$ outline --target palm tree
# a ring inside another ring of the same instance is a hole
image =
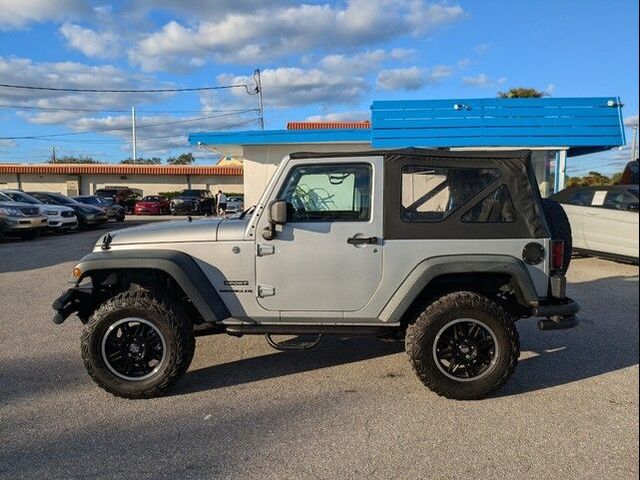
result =
[[[511,88],[505,92],[498,92],[498,98],[539,98],[544,97],[550,95],[546,92],[542,92],[533,88],[520,87]]]

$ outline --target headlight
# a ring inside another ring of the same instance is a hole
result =
[[[45,215],[50,216],[54,216],[58,215],[59,212],[55,211],[46,210],[44,211]]]
[[[24,215],[19,209],[10,207],[0,207],[0,214],[2,215],[16,217],[24,216]]]

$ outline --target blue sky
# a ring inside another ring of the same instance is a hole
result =
[[[511,86],[532,86],[556,96],[621,96],[625,105],[623,112],[628,122],[638,121],[638,1],[500,1],[354,0],[298,3],[287,0],[219,0],[211,3],[194,0],[140,0],[133,2],[85,2],[78,0],[0,0],[0,83],[73,88],[125,89],[191,87],[244,83],[252,84],[252,72],[259,67],[263,73],[266,128],[283,128],[288,120],[323,119],[367,119],[370,102],[377,99],[456,98],[492,97]],[[94,94],[48,93],[0,88],[0,138],[68,133],[75,135],[27,140],[0,140],[0,162],[43,162],[55,145],[59,155],[86,155],[113,163],[130,156],[130,106],[136,105],[139,126],[158,125],[138,129],[138,156],[167,156],[193,150],[201,164],[213,160],[210,154],[187,146],[186,134],[191,131],[257,128],[257,99],[240,89],[186,94]],[[571,175],[594,169],[608,173],[618,170],[629,155],[629,148],[569,159]],[[101,134],[76,133],[115,129]]]

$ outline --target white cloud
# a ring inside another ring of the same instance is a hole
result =
[[[639,122],[639,115],[635,114],[637,115],[633,115],[625,117],[624,121],[624,125],[627,127],[637,126]]]
[[[93,66],[75,62],[44,62],[40,63],[24,58],[0,58],[0,76],[6,84],[37,85],[48,85],[59,88],[98,89],[116,89],[143,88],[151,84],[153,80],[141,75],[131,75],[111,65]],[[134,93],[121,93],[105,94],[27,90],[6,88],[0,90],[0,102],[10,104],[46,108],[80,109],[93,108],[113,109],[129,107],[136,104],[158,102],[167,98],[168,94]],[[40,124],[59,124],[78,117],[78,112],[56,111],[40,111],[24,110],[19,115],[30,122]]]
[[[119,44],[118,36],[112,32],[99,32],[70,23],[65,23],[60,28],[60,32],[65,38],[71,47],[81,51],[85,55],[89,57],[117,57]]]
[[[307,117],[304,121],[315,122],[348,122],[365,121],[370,120],[370,111],[363,111],[354,111],[336,112],[319,115],[315,115]]]
[[[55,20],[86,12],[88,9],[86,3],[81,0],[0,0],[0,30],[7,29],[17,29],[26,27],[30,22],[40,22],[50,20]]]
[[[419,90],[425,83],[425,73],[424,69],[415,66],[407,68],[389,69],[380,71],[378,75],[376,83],[378,87],[384,90]]]
[[[264,8],[244,13],[233,13],[191,26],[185,25],[173,20],[164,25],[161,29],[145,36],[128,52],[130,62],[146,70],[186,69],[195,60],[214,60],[220,62],[261,62],[287,55],[326,47],[328,41],[345,49],[362,47],[407,35],[417,35],[429,32],[440,26],[456,21],[463,16],[463,9],[457,5],[431,4],[421,0],[348,0],[344,7],[305,4],[281,8]],[[406,55],[406,51],[398,50],[395,54]]]
[[[450,77],[453,74],[454,68],[449,66],[441,65],[428,69],[415,66],[407,68],[387,69],[379,72],[376,83],[378,88],[385,90],[417,90],[427,85],[438,85],[446,78]]]
[[[497,79],[493,79],[484,73],[479,74],[474,76],[468,76],[463,78],[463,85],[481,88],[487,88],[502,85],[507,81],[506,77],[501,77]]]
[[[489,51],[490,45],[486,43],[482,43],[474,46],[473,49],[474,53],[475,53],[480,56],[484,55]]]
[[[305,69],[290,67],[263,70],[261,74],[265,104],[277,108],[285,108],[317,103],[328,105],[342,103],[352,103],[358,100],[369,88],[368,83],[361,77],[352,75],[347,72],[339,73],[316,68]],[[253,84],[253,78],[246,76],[235,76],[227,74],[218,75],[218,82],[222,84]],[[235,89],[231,92],[246,105],[255,105],[254,97],[247,96],[243,89]]]

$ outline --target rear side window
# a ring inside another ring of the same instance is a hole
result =
[[[514,206],[508,189],[506,185],[503,185],[490,194],[477,204],[461,217],[462,221],[468,223],[513,223],[516,219],[516,215]]]
[[[500,176],[500,171],[496,169],[462,168],[436,168],[425,166],[405,166],[402,170],[402,198],[401,219],[405,222],[440,222],[464,205],[473,197],[497,180]]]
[[[370,219],[371,177],[371,167],[366,164],[330,164],[326,165],[309,165],[296,167],[292,169],[284,185],[279,198],[287,201],[290,205],[289,219],[293,222],[345,221],[366,221]]]
[[[634,206],[638,206],[639,201],[637,197],[630,193],[625,191],[608,191],[603,206],[604,208],[627,211]]]
[[[562,203],[566,203],[571,205],[582,206],[591,206],[595,191],[591,190],[579,190],[574,192]]]

